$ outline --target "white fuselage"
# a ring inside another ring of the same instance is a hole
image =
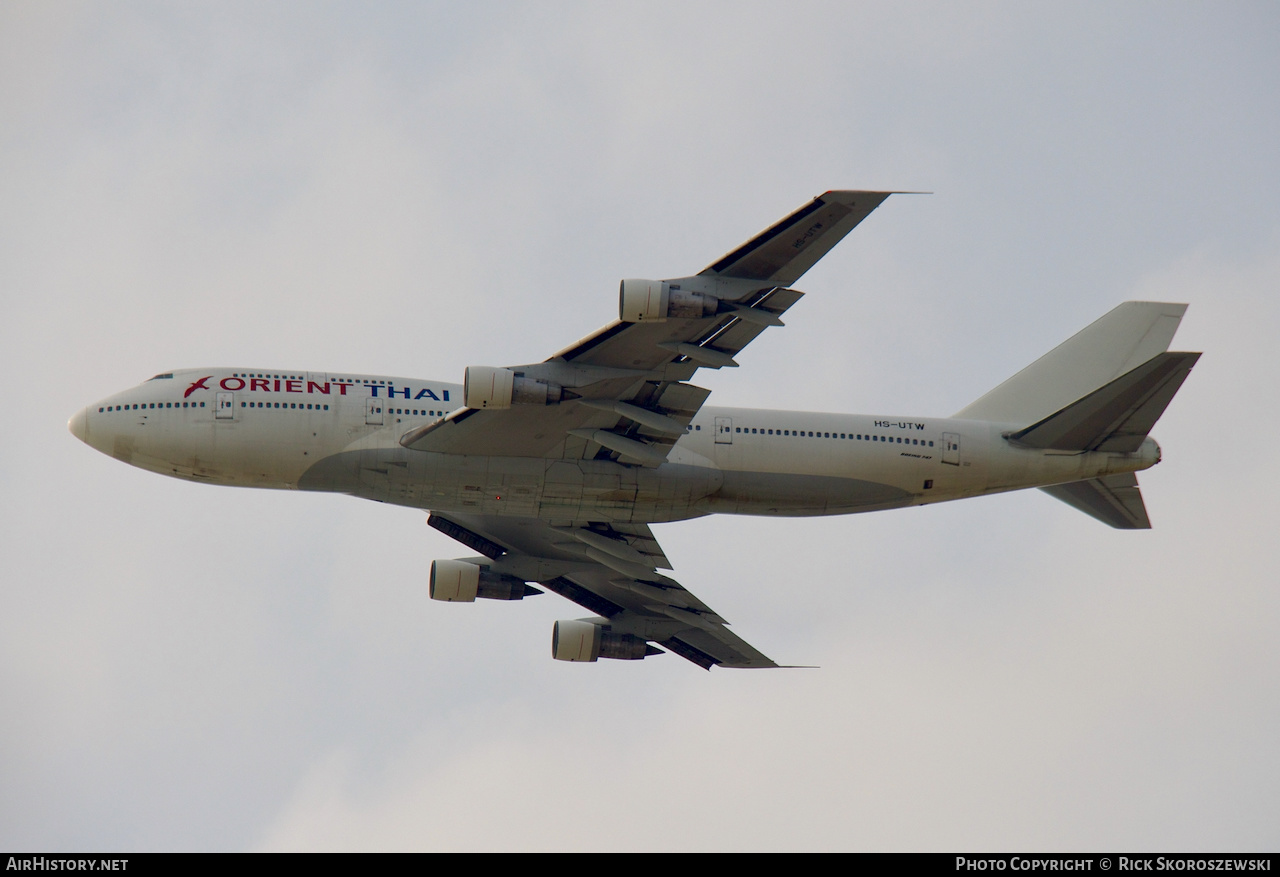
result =
[[[454,455],[408,450],[398,441],[407,431],[440,419],[461,405],[461,386],[414,379],[240,369],[184,370],[158,377],[88,407],[71,419],[71,431],[92,447],[131,465],[179,478],[226,485],[329,491],[424,509],[533,517],[556,521],[664,522],[714,513],[787,516],[840,514],[916,505],[1146,469],[1159,461],[1159,447],[1149,438],[1137,453],[1059,452],[1018,447],[1004,436],[1027,424],[1000,424],[969,420],[703,407],[661,467],[627,466],[612,461]]]

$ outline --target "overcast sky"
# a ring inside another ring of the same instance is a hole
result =
[[[1274,3],[676,4],[4,3],[0,4],[0,343],[7,416],[0,467],[0,848],[38,850],[538,849],[543,850],[1270,850],[1280,847],[1280,593],[1275,566],[1280,298],[1280,8]],[[898,188],[936,194],[892,197],[797,285],[810,294],[724,372],[699,376],[717,404],[945,417],[1125,299],[1190,302],[1174,348],[1206,352],[1156,431],[1165,462],[1140,476],[1154,530],[1117,532],[1036,491],[863,516],[790,521],[721,517],[655,527],[679,578],[771,658],[820,670],[709,673],[675,657],[570,666],[549,658],[551,623],[585,613],[555,595],[512,604],[434,605],[425,592],[429,560],[472,553],[427,527],[424,513],[344,497],[208,487],[132,469],[75,441],[64,424],[76,409],[170,368],[220,366],[353,371],[460,381],[465,365],[537,362],[614,318],[618,278],[691,274],[827,188]]]

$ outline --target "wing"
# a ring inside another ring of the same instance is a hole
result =
[[[559,459],[612,459],[631,465],[659,466],[710,393],[688,382],[699,368],[735,367],[738,353],[769,326],[782,326],[781,316],[804,295],[788,287],[891,194],[887,192],[833,191],[820,196],[693,276],[660,281],[623,280],[618,320],[541,363],[502,369],[467,369],[466,405],[442,421],[413,430],[401,438],[401,445],[416,450],[496,456],[529,456]]]
[[[484,555],[490,571],[537,583],[600,616],[602,626],[614,633],[636,635],[707,669],[715,665],[738,668],[775,667],[779,666],[727,629],[727,622],[679,583],[656,570],[671,567],[647,524],[597,524],[555,527],[535,518],[449,514],[431,514],[430,525]]]

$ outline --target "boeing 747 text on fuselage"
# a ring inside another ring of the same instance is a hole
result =
[[[429,524],[468,547],[476,556],[432,562],[429,594],[440,601],[515,600],[550,590],[586,608],[592,617],[555,623],[552,655],[560,660],[637,659],[668,650],[705,668],[778,666],[727,628],[727,621],[662,570],[671,568],[648,525],[717,513],[770,516],[831,515],[893,509],[1035,486],[1116,528],[1150,527],[1135,474],[1160,461],[1160,449],[1148,434],[1200,355],[1167,351],[1186,305],[1127,301],[948,419],[706,407],[709,391],[690,383],[698,369],[734,367],[743,349],[803,297],[790,286],[889,196],[887,192],[833,191],[822,195],[694,276],[659,281],[623,280],[618,320],[541,363],[506,367],[468,367],[462,385],[407,378],[256,368],[210,368],[170,371],[78,411],[68,424],[75,437],[122,462],[177,478],[212,484],[335,492],[430,511]]]

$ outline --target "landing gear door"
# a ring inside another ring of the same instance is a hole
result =
[[[228,392],[218,392],[216,395],[216,409],[215,418],[219,420],[230,420],[234,418],[234,393]]]
[[[715,444],[732,444],[732,437],[733,429],[731,417],[715,417]]]
[[[381,425],[384,423],[383,400],[375,397],[366,398],[366,424],[371,425]]]
[[[960,466],[960,435],[952,433],[943,433],[943,444],[942,463]]]

